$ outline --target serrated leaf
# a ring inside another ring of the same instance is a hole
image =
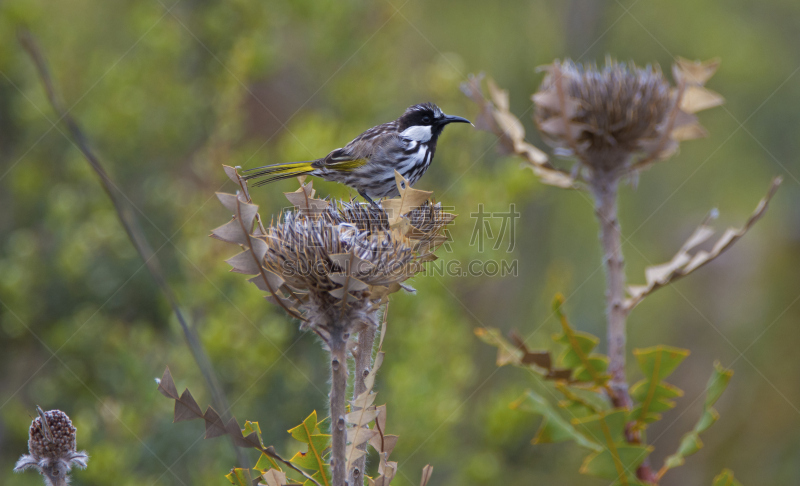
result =
[[[694,113],[724,104],[725,100],[721,95],[705,88],[698,86],[689,86],[684,91],[680,103],[680,109],[685,112],[690,113]]]
[[[608,357],[598,354],[590,354],[597,345],[600,339],[588,333],[573,330],[562,310],[564,298],[559,293],[554,300],[553,309],[562,326],[562,333],[554,336],[553,340],[568,346],[560,358],[562,365],[566,368],[576,368],[575,374],[581,373],[581,381],[592,381],[598,386],[605,386],[610,376],[605,373],[608,365]],[[578,380],[577,375],[573,379]]]
[[[232,267],[231,271],[237,273],[248,275],[255,275],[259,274],[261,270],[260,265],[260,261],[256,260],[250,250],[247,249],[224,261]]]
[[[168,367],[166,367],[161,379],[158,381],[158,385],[157,390],[163,395],[168,398],[175,399],[179,399],[176,387],[170,371]]]
[[[625,444],[620,444],[610,448],[605,448],[601,451],[593,453],[586,457],[580,469],[580,473],[606,479],[616,479],[621,485],[628,486],[638,483],[635,477],[636,470],[653,449],[652,446]]]
[[[461,85],[461,90],[479,106],[481,110],[474,126],[482,130],[490,132],[497,136],[500,143],[499,147],[506,153],[512,153],[522,158],[542,183],[564,188],[577,188],[578,184],[570,173],[556,168],[551,165],[546,154],[538,148],[524,140],[525,134],[524,127],[517,117],[509,111],[508,95],[507,91],[499,89],[490,78],[487,82],[489,94],[491,101],[485,98],[481,84],[483,75],[475,76],[470,75],[469,80]],[[558,111],[562,111],[568,114],[575,110],[575,103],[571,100],[566,102],[565,106],[561,106],[560,101],[542,92],[533,95],[533,99],[539,106],[558,107]]]
[[[248,469],[235,468],[231,470],[229,474],[225,476],[231,483],[237,486],[253,486],[257,481],[253,480],[250,470]]]
[[[496,361],[496,366],[502,366],[513,363],[519,362],[522,352],[502,337],[500,330],[493,328],[476,328],[474,332],[477,337],[488,344],[498,348],[498,353]]]
[[[247,246],[249,238],[238,219],[235,219],[219,227],[212,230],[212,234],[211,236],[222,241],[243,245]]]
[[[277,463],[273,458],[262,452],[254,468],[260,471],[266,471],[270,469],[275,469],[279,471],[282,470]]]
[[[270,287],[274,290],[278,289],[286,283],[280,276],[264,269],[262,273],[252,278],[248,279],[248,281],[256,285],[258,289],[266,292],[270,292]],[[265,282],[265,278],[269,285],[269,287]]]
[[[631,396],[640,403],[635,407],[631,416],[637,421],[636,427],[641,428],[661,418],[659,413],[673,408],[675,404],[669,399],[682,395],[682,390],[661,381],[671,374],[690,353],[686,350],[662,345],[644,349],[636,349],[632,352],[636,357],[639,365],[645,375],[644,379],[636,383],[631,389]]]
[[[329,206],[329,201],[314,198],[315,192],[313,188],[313,181],[306,184],[302,184],[300,188],[293,192],[288,192],[284,193],[285,197],[289,200],[290,203],[302,212],[308,214],[318,214],[323,210]]]
[[[274,459],[292,469],[307,479],[312,478],[307,473],[276,453],[272,446],[265,447],[261,441],[260,428],[257,422],[246,422],[244,429],[240,429],[235,418],[231,417],[226,424],[215,410],[211,407],[207,407],[206,412],[199,414],[199,408],[188,389],[179,397],[170,371],[167,367],[158,384],[158,391],[169,398],[175,400],[179,418],[195,414],[205,421],[206,439],[222,435],[229,435],[236,446],[247,448],[254,448],[260,451],[262,455],[257,466],[268,469],[267,462],[277,469],[280,469]],[[311,444],[316,444],[318,449],[322,448],[322,444],[329,443],[329,439],[323,439],[324,436],[312,436]],[[233,481],[239,481],[247,478],[234,470],[229,478]],[[323,467],[323,477],[330,478],[329,468]],[[321,481],[314,482],[307,480],[307,485],[323,485]],[[314,414],[314,424],[319,427],[320,423],[316,423],[316,415]],[[330,484],[325,482],[326,486]]]
[[[638,364],[646,376],[651,379],[657,381],[661,381],[671,374],[689,354],[688,350],[662,345],[647,348],[633,350],[633,354],[636,356]]]
[[[175,423],[188,420],[191,420],[203,417],[203,414],[199,406],[187,388],[181,395],[180,398],[175,400],[174,411],[174,417],[173,422]]]
[[[698,435],[708,429],[720,416],[713,406],[724,391],[733,375],[733,371],[722,367],[719,362],[715,362],[713,371],[706,388],[706,398],[703,412],[701,416],[693,429],[684,435],[677,451],[665,459],[664,467],[662,469],[662,474],[670,469],[681,465],[685,462],[684,458],[698,451],[703,444]]]
[[[609,447],[624,440],[624,432],[627,419],[627,411],[624,409],[616,409],[611,411],[598,414],[578,419],[573,419],[571,422],[577,431],[595,442]]]
[[[228,211],[232,214],[236,214],[238,205],[241,202],[246,203],[247,201],[242,194],[235,194],[223,193],[217,192],[216,194],[218,199]]]
[[[311,434],[312,436],[317,430],[317,416],[316,411],[313,411],[301,424],[287,431],[297,440],[304,443],[309,443]]]
[[[378,431],[364,427],[354,427],[347,430],[347,443],[357,446],[367,442],[371,440],[374,436],[379,435]]]
[[[718,360],[713,363],[714,370],[706,388],[706,394],[705,407],[708,408],[714,405],[727,387],[733,375],[733,370],[722,367]]]
[[[238,184],[240,183],[240,179],[237,172],[236,168],[227,165],[223,165],[223,169],[226,174],[234,183]]]
[[[690,85],[704,85],[713,75],[717,70],[721,61],[717,58],[702,62],[698,60],[689,60],[678,56],[673,67],[673,74],[676,80],[685,82]]]
[[[324,452],[330,446],[331,436],[319,433],[319,426],[316,411],[314,411],[299,425],[293,428],[288,431],[295,439],[308,445],[308,450],[305,452],[299,452],[289,461],[292,463],[304,468],[317,472],[320,476],[320,484],[330,485],[330,474],[327,469],[327,465],[324,459]]]
[[[543,420],[537,433],[532,443],[553,443],[571,440],[575,441],[579,445],[594,450],[598,450],[602,447],[577,431],[575,427],[563,418],[560,415],[547,400],[533,390],[529,391],[510,405],[512,409],[517,409],[542,416]]]
[[[319,485],[325,484],[329,484],[329,478],[331,478],[331,472],[329,466],[325,465],[324,471],[318,471],[310,477],[315,480]],[[303,483],[303,486],[317,486],[310,480],[308,480]]]
[[[311,470],[317,470],[319,464],[317,458],[313,453],[307,452],[297,452],[289,461],[300,467]]]
[[[207,439],[220,436],[226,434],[227,432],[225,425],[217,412],[209,405],[203,415],[205,422],[205,438]]]
[[[378,433],[370,439],[369,444],[371,446],[377,451],[386,455],[390,455],[397,443],[399,436],[386,434],[382,436]]]
[[[514,329],[510,333],[510,337],[513,343],[522,353],[520,360],[520,363],[526,365],[534,365],[547,370],[552,370],[552,360],[550,351],[533,351],[529,349],[524,340]]]
[[[772,182],[765,197],[761,199],[753,213],[741,228],[728,228],[714,244],[710,252],[696,248],[698,244],[713,235],[713,231],[709,226],[709,217],[694,232],[669,262],[648,267],[645,271],[646,285],[629,285],[627,291],[630,296],[625,303],[626,310],[630,311],[645,298],[657,290],[666,286],[678,279],[686,276],[720,256],[724,252],[747,233],[750,229],[765,213],[771,200],[782,181],[782,177],[775,177]]]
[[[609,409],[611,404],[601,395],[594,391],[579,387],[569,386],[563,382],[559,382],[554,386],[566,398],[558,402],[559,406],[568,410],[571,417],[578,418],[594,415]]]

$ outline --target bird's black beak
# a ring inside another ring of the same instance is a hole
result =
[[[447,115],[443,117],[439,123],[443,125],[456,122],[457,123],[468,123],[472,125],[472,123],[467,119],[462,117]]]

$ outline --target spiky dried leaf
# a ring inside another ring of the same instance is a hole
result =
[[[461,90],[481,108],[476,123],[476,128],[493,133],[499,138],[500,146],[505,152],[514,154],[523,158],[534,173],[543,183],[564,188],[578,188],[573,176],[566,172],[553,167],[550,163],[546,154],[534,146],[524,140],[525,136],[525,130],[518,118],[510,112],[507,92],[498,88],[491,79],[487,81],[487,85],[491,102],[485,98],[481,84],[484,75],[475,76],[471,75],[467,82],[462,83]]]
[[[628,287],[629,298],[625,301],[625,306],[628,311],[632,309],[653,292],[689,274],[718,257],[749,231],[752,226],[760,219],[767,210],[769,202],[782,181],[782,177],[776,177],[772,182],[767,194],[761,200],[752,214],[741,228],[728,228],[714,244],[710,251],[696,250],[698,246],[707,240],[714,234],[714,230],[709,226],[709,219],[703,222],[687,240],[673,258],[667,263],[647,267],[645,271],[646,285],[633,285]]]
[[[201,409],[187,388],[179,397],[170,371],[167,367],[158,383],[157,389],[162,395],[175,401],[174,422],[196,419],[204,419],[206,434],[206,439],[223,435],[229,435],[237,447],[255,448],[267,456],[282,463],[300,474],[308,481],[317,486],[321,486],[318,481],[296,466],[276,453],[272,446],[265,447],[262,443],[258,427],[247,426],[244,430],[240,429],[234,417],[230,418],[226,425],[217,412],[210,405],[203,414]]]

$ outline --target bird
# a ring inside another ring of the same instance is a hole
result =
[[[369,204],[376,205],[373,198],[397,197],[399,192],[395,178],[395,170],[413,185],[418,181],[430,166],[436,149],[438,139],[447,123],[472,123],[464,117],[446,115],[436,104],[429,102],[410,106],[398,119],[372,127],[359,135],[345,146],[332,151],[324,157],[308,161],[272,164],[241,171],[245,180],[258,179],[252,186],[261,186],[275,181],[303,175],[309,175],[344,184],[355,189]]]

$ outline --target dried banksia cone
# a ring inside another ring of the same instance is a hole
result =
[[[84,451],[76,452],[76,430],[69,418],[65,413],[59,410],[43,411],[37,407],[39,417],[35,418],[30,426],[28,446],[29,454],[21,456],[16,465],[14,470],[18,472],[28,469],[35,469],[43,476],[47,485],[52,486],[66,485],[69,481],[68,474],[72,467],[76,466],[82,469],[87,466],[88,456]]]
[[[545,67],[547,74],[533,99],[536,104],[535,121],[546,141],[557,149],[559,155],[575,156],[593,172],[618,172],[631,167],[639,169],[653,162],[667,158],[677,150],[680,141],[704,137],[706,133],[693,113],[721,104],[722,97],[704,88],[704,84],[718,67],[718,62],[699,63],[679,59],[673,67],[676,87],[670,85],[659,68],[650,66],[642,68],[608,59],[602,70],[593,64],[581,65],[569,60],[563,62],[557,61]]]
[[[248,280],[270,294],[269,300],[281,306],[291,315],[304,321],[303,327],[312,329],[326,339],[331,327],[348,326],[348,332],[356,333],[364,325],[376,326],[372,311],[391,293],[407,287],[403,282],[422,270],[424,262],[434,259],[433,251],[446,240],[442,230],[456,217],[430,201],[431,193],[403,187],[399,198],[384,201],[380,207],[350,202],[315,199],[312,183],[305,184],[295,192],[286,195],[296,208],[282,212],[277,221],[265,227],[257,211],[257,206],[251,203],[246,187],[234,171],[231,178],[240,182],[242,189],[238,195],[218,194],[219,199],[235,215],[233,220],[212,232],[212,237],[241,245],[244,251],[227,260],[235,272],[256,276]]]

